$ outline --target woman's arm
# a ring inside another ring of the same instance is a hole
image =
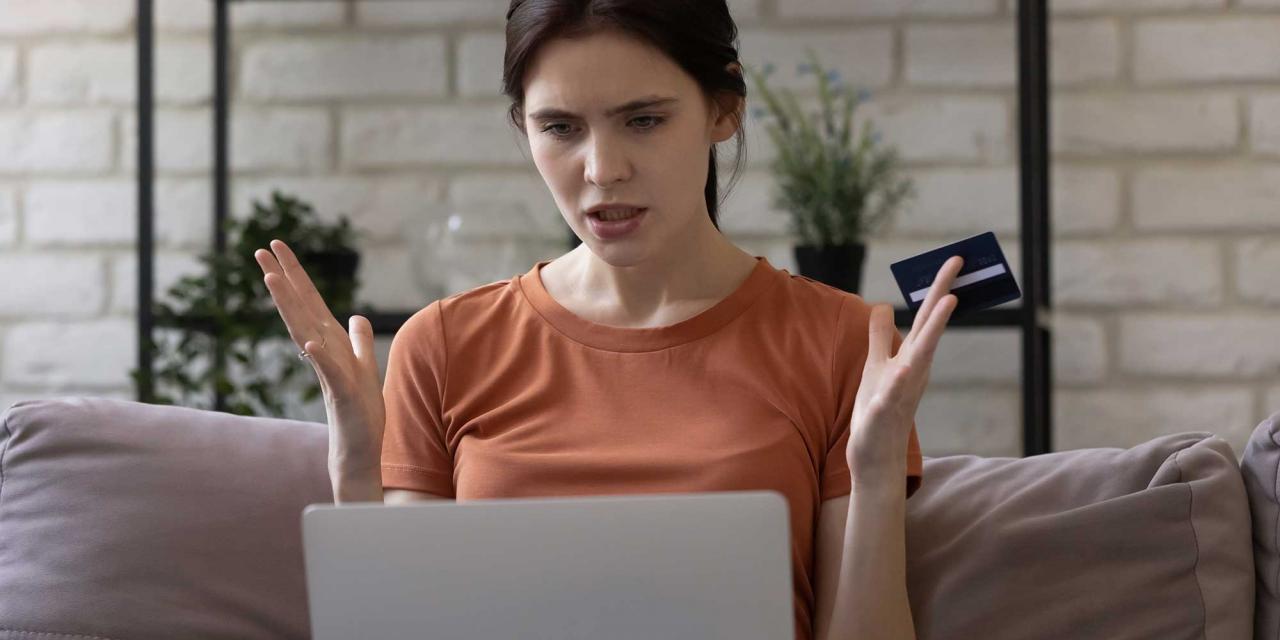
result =
[[[837,585],[832,596],[829,618],[818,612],[815,634],[817,640],[915,639],[915,632],[907,594],[905,566],[905,494],[900,475],[897,480],[883,489],[866,486],[854,487],[851,494],[841,499],[833,499],[827,513],[839,508],[845,516],[845,522],[832,521],[838,540],[839,565]],[[836,554],[819,552],[819,556],[834,558]]]
[[[917,408],[927,384],[935,348],[958,300],[948,293],[964,261],[954,256],[942,266],[897,353],[892,353],[896,335],[892,307],[877,304],[871,310],[867,353],[852,412],[846,456],[851,475],[851,492],[837,589],[828,632],[819,640],[915,639],[906,585],[905,522],[905,494],[903,482],[907,472],[905,456]]]

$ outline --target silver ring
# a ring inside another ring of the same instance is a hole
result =
[[[303,350],[298,353],[298,359],[305,359],[313,356],[304,350]],[[327,340],[327,336],[322,338],[322,341],[318,348],[324,348],[325,344]]]

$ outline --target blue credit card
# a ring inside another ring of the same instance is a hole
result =
[[[949,292],[956,295],[958,303],[952,315],[984,309],[1020,298],[1021,293],[1006,259],[993,232],[986,232],[891,264],[891,270],[910,310],[916,310],[921,306],[940,268],[950,257],[958,255],[963,258],[964,264]]]

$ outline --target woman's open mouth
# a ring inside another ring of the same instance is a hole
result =
[[[646,216],[648,208],[640,208],[629,212],[611,211],[588,213],[589,225],[592,231],[598,238],[606,240],[619,238],[629,234],[639,227],[642,221]]]

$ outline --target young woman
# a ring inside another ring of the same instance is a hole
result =
[[[944,265],[906,338],[895,330],[889,305],[870,306],[857,296],[779,269],[733,245],[719,230],[716,144],[737,135],[740,167],[746,90],[735,44],[737,33],[724,0],[513,0],[509,9],[503,85],[513,123],[528,140],[534,163],[581,244],[558,258],[537,263],[526,273],[434,301],[412,316],[393,339],[383,386],[367,319],[353,315],[345,333],[283,241],[256,252],[267,286],[296,344],[311,361],[322,384],[330,428],[330,470],[337,502],[773,489],[786,497],[791,511],[796,639],[914,638],[905,580],[905,500],[921,485],[922,461],[914,421],[935,348],[956,302],[947,292],[961,265],[958,257]]]

